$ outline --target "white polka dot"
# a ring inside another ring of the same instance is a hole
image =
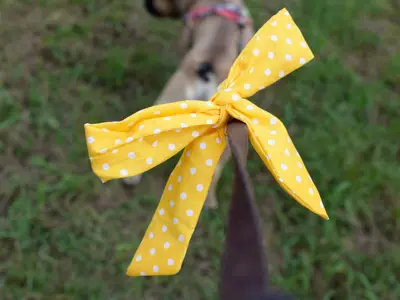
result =
[[[223,90],[226,92],[230,92],[231,90],[231,88],[227,88]]]
[[[128,137],[126,140],[127,143],[129,143],[133,141],[135,139],[132,137]]]
[[[182,177],[180,176],[178,176],[177,179],[178,182],[181,182],[182,181]]]
[[[163,225],[162,227],[162,231],[164,232],[168,231],[166,230],[168,229],[166,225]]]
[[[275,135],[277,134],[277,131],[274,130],[270,132],[270,134]]]
[[[293,58],[292,57],[290,54],[286,54],[285,57],[286,60],[289,61]]]
[[[252,105],[247,105],[246,108],[248,110],[253,110],[254,108],[254,106]]]
[[[181,242],[185,241],[184,240],[184,236],[181,234],[180,236],[179,234],[178,240]]]
[[[172,151],[175,150],[176,146],[175,148],[175,144],[169,144],[168,147],[168,149]]]
[[[220,144],[221,142],[221,140],[218,136],[216,139],[216,143]]]
[[[187,216],[191,217],[191,215],[192,217],[194,213],[192,209],[191,211],[190,209],[186,211]]]
[[[259,124],[259,120],[255,118],[252,120],[253,124],[258,125]]]
[[[168,186],[168,190],[171,191],[173,186],[171,185],[173,184],[169,184]]]
[[[159,213],[160,215],[164,215],[165,211],[162,207],[159,211]]]
[[[154,130],[154,134],[158,134],[162,131],[158,128],[157,128]]]
[[[312,188],[309,188],[309,194],[312,195],[314,194],[314,192]]]
[[[206,147],[206,143],[200,143],[200,148],[202,149],[206,149],[207,145]]]
[[[149,165],[151,165],[153,163],[153,159],[150,157],[146,159],[146,163]]]
[[[143,124],[139,126],[139,130],[143,130],[144,129],[144,125]]]
[[[139,254],[136,258],[137,263],[138,262],[142,260],[142,256],[140,255]]]
[[[247,91],[248,90],[251,88],[251,85],[247,83],[245,85],[244,83],[244,87]]]
[[[256,36],[256,40],[260,40],[260,37],[258,36]]]
[[[190,116],[194,118],[197,116],[196,113],[190,113]]]
[[[114,149],[112,152],[112,154],[114,154],[118,153],[119,150],[118,149]]]
[[[174,130],[177,132],[178,134],[181,130],[178,128]]]
[[[266,76],[270,76],[271,74],[271,70],[270,69],[266,69],[264,72],[264,73]]]
[[[105,163],[105,165],[104,163],[102,167],[104,168],[102,169],[106,171],[109,170],[110,166],[109,168],[109,164]]]
[[[94,143],[95,139],[91,136],[89,138],[88,136],[87,142],[90,144]]]
[[[299,62],[300,62],[301,65],[305,64],[306,60],[304,58],[300,58]]]
[[[159,267],[156,265],[153,266],[153,271],[157,273],[159,271]]]
[[[168,265],[170,266],[174,265],[174,260],[172,259],[168,259]]]
[[[190,174],[193,175],[196,173],[196,168],[190,168]]]
[[[237,94],[233,94],[232,96],[232,100],[234,101],[238,101],[240,98],[241,97]]]
[[[186,153],[185,153],[188,158],[191,154],[191,152],[190,151],[186,151]]]
[[[164,245],[165,250],[166,249],[170,248],[170,243],[169,242],[165,242]]]
[[[290,154],[290,153],[288,149],[286,148],[284,151],[284,152],[288,157]]]
[[[185,103],[181,103],[180,106],[180,108],[185,109],[186,109],[188,105]]]
[[[252,67],[249,71],[249,73],[253,73],[254,71],[254,67]]]
[[[170,201],[170,204],[169,202],[170,207],[174,207],[175,204],[174,201]]]
[[[173,224],[177,224],[178,223],[178,219],[176,218],[173,219]]]
[[[182,163],[182,161],[180,159],[177,164],[178,168]]]
[[[269,59],[273,59],[274,57],[274,53],[272,52],[268,52],[268,57]]]
[[[299,161],[297,164],[299,168],[302,168],[303,167],[301,163]]]
[[[284,15],[289,16],[289,12],[286,11],[284,14]]]
[[[278,178],[279,181],[282,182],[283,182],[283,179],[282,178]]]
[[[186,128],[189,126],[185,123],[181,123],[181,128]]]
[[[260,54],[260,50],[256,48],[253,50],[253,52],[254,56],[258,56]]]
[[[279,73],[279,77],[282,77],[280,78],[284,77],[285,74],[284,71],[280,71]]]
[[[158,143],[158,141],[154,141],[152,144],[153,147],[157,147]]]
[[[288,24],[286,25],[287,29],[291,29],[292,25],[290,24]]]
[[[206,124],[211,125],[213,123],[212,120],[208,120],[207,119]]]
[[[287,44],[292,44],[292,40],[289,38],[286,39]]]
[[[271,38],[272,41],[277,41],[278,39],[276,35],[272,35]]]
[[[103,154],[107,152],[107,149],[105,148],[103,149],[101,149],[100,152],[101,153]]]
[[[198,137],[199,136],[199,132],[195,131],[193,131],[192,134],[193,137]]]
[[[323,208],[324,208],[324,206],[322,201],[320,201],[320,207]]]
[[[300,176],[296,176],[296,181],[300,183],[302,180]]]
[[[300,43],[301,47],[306,48],[307,48],[307,44],[304,42],[302,42]]]
[[[120,169],[120,173],[123,177],[124,176],[128,175],[128,171],[126,169],[122,169],[121,171]]]
[[[162,112],[159,111],[156,111],[155,110],[154,115],[158,115]]]
[[[273,21],[271,24],[272,26],[276,26],[277,25],[277,21]]]
[[[183,200],[187,199],[187,194],[183,192],[180,194],[180,198]]]
[[[156,252],[155,248],[151,248],[150,251],[150,255],[152,255],[153,256]]]
[[[152,239],[154,238],[154,233],[152,232],[149,233],[149,238]]]
[[[170,119],[171,121],[171,117],[164,117],[163,120],[169,121]]]
[[[120,139],[116,139],[118,140],[115,140],[115,143],[116,145],[121,144],[122,141]]]
[[[285,164],[281,164],[281,169],[285,171],[288,169],[287,165]]]
[[[109,132],[109,130],[105,128],[103,128],[102,131],[107,132]]]
[[[212,159],[208,159],[207,161],[206,159],[206,165],[208,166],[212,166],[213,164],[213,163]]]
[[[202,184],[197,184],[196,189],[198,192],[204,191],[203,190],[204,188]]]
[[[268,144],[272,146],[275,145],[275,140],[270,140],[272,139],[268,140]]]
[[[141,276],[146,276],[146,273],[145,272],[141,272],[140,275]]]

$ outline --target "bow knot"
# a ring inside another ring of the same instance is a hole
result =
[[[226,89],[222,89],[215,94],[211,99],[211,103],[212,102],[216,105],[223,107],[225,107],[229,106],[233,103],[242,99],[242,98],[237,91],[236,91],[232,88],[224,88]]]
[[[185,150],[168,180],[160,202],[143,239],[128,269],[128,275],[134,276],[165,275],[175,274],[180,270],[189,242],[195,228],[219,159],[226,147],[225,131],[230,117],[241,120],[248,126],[251,143],[263,161],[282,188],[301,204],[324,218],[328,217],[318,192],[284,126],[276,117],[253,104],[247,99],[259,90],[273,83],[312,59],[313,55],[300,32],[287,11],[283,9],[269,20],[255,35],[235,61],[226,80],[220,85],[221,89],[208,101],[193,100],[181,101],[150,107],[138,112],[119,122],[113,122],[85,125],[88,149],[93,170],[103,182],[113,179],[137,175],[155,167],[179,152]]]

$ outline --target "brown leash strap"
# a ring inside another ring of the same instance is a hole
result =
[[[234,185],[228,220],[227,233],[224,252],[222,260],[222,278],[220,291],[221,295],[221,300],[241,300],[250,299],[259,295],[265,295],[268,281],[266,260],[264,255],[260,232],[259,215],[254,202],[254,193],[252,189],[249,177],[245,167],[247,158],[248,148],[248,137],[247,126],[243,123],[234,119],[228,125],[228,137],[229,143],[236,166]]]
[[[271,293],[268,288],[268,271],[266,257],[264,253],[261,236],[260,221],[260,217],[256,206],[255,199],[249,176],[246,170],[246,165],[248,150],[248,130],[245,124],[237,120],[232,120],[228,125],[228,139],[229,143],[235,163],[235,176],[232,199],[229,212],[226,239],[222,260],[221,273],[220,300],[253,300],[293,299],[280,293]]]

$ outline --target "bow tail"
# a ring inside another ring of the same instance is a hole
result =
[[[270,171],[281,187],[303,206],[325,219],[329,219],[318,191],[309,174],[283,123],[278,118],[254,105],[250,113],[244,108],[236,110],[237,117],[244,121],[247,125],[249,129],[251,143]]]
[[[168,180],[160,202],[145,235],[128,268],[127,275],[132,276],[172,275],[179,272],[191,238],[207,195],[208,190],[217,164],[226,146],[224,127],[199,137],[187,146],[174,170]]]

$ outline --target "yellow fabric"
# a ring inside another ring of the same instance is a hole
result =
[[[131,276],[175,275],[180,269],[190,240],[206,197],[216,165],[225,147],[226,125],[230,117],[241,120],[248,126],[251,143],[279,184],[298,202],[313,212],[326,219],[328,218],[319,194],[284,126],[279,119],[245,99],[298,68],[312,59],[313,55],[299,30],[286,9],[282,9],[279,13],[272,17],[255,35],[235,61],[226,80],[220,85],[219,90],[209,101],[189,100],[154,106],[138,112],[119,122],[112,122],[84,125],[93,172],[104,182],[113,179],[138,175],[158,165],[184,149],[180,160],[169,178],[155,214],[135,255],[126,273]]]

